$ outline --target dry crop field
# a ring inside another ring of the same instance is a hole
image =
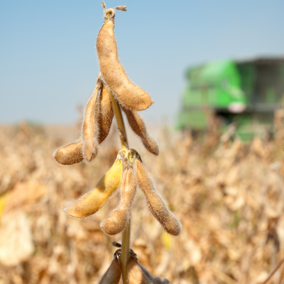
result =
[[[273,140],[256,138],[248,144],[244,144],[237,139],[222,141],[215,135],[209,135],[202,141],[192,141],[190,137],[183,137],[166,129],[160,129],[152,132],[160,144],[160,154],[157,158],[146,152],[136,138],[130,137],[131,146],[139,151],[146,166],[156,182],[157,189],[165,198],[170,208],[180,220],[183,226],[182,233],[177,237],[173,237],[164,232],[162,228],[147,209],[144,197],[139,191],[136,197],[133,212],[132,248],[137,254],[140,262],[155,275],[164,275],[174,284],[195,283],[226,283],[231,284],[262,283],[284,255],[284,198],[283,185],[284,169],[282,161],[284,157],[282,133],[278,133]],[[74,139],[80,130],[69,127],[32,127],[24,123],[16,127],[0,127],[0,284],[37,284],[54,283],[83,284],[96,283],[107,268],[115,248],[110,244],[113,239],[119,242],[119,237],[110,238],[104,235],[99,225],[109,211],[117,205],[118,196],[114,196],[103,209],[93,216],[82,220],[72,219],[64,214],[63,209],[84,193],[93,188],[99,179],[112,165],[119,149],[118,136],[114,129],[100,149],[98,157],[90,164],[83,163],[71,166],[63,166],[56,163],[52,156],[54,149]],[[269,283],[280,283],[284,268],[280,268]]]

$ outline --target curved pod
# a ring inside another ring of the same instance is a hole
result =
[[[165,278],[161,278],[152,276],[138,261],[136,257],[131,256],[129,260],[128,267],[128,272],[129,282],[132,284],[168,284],[171,282]]]
[[[148,206],[152,214],[160,223],[166,232],[170,234],[175,236],[179,235],[181,229],[181,225],[177,218],[174,215],[168,208],[162,198],[158,193],[155,188],[151,178],[147,171],[144,167],[142,163],[139,159],[135,160],[136,175],[137,181],[139,186],[144,193],[147,201]]]
[[[117,159],[114,163],[110,169],[100,180],[94,189],[89,192],[85,194],[71,205],[63,210],[72,217],[81,218],[89,216],[95,213],[103,207],[107,200],[119,187],[121,182],[122,176],[123,167],[121,159]]]
[[[130,110],[124,107],[122,107],[123,110],[126,116],[130,126],[134,132],[134,133],[140,137],[143,144],[146,149],[150,152],[155,155],[159,155],[159,147],[157,143],[153,137],[148,134],[145,124],[142,118],[138,113],[138,112]]]
[[[70,165],[81,162],[83,160],[82,147],[83,143],[82,140],[79,140],[79,141],[71,143],[61,147],[54,152],[53,156],[57,162],[63,165]]]
[[[119,261],[114,257],[111,262],[110,266],[109,267],[100,280],[98,284],[118,284],[120,280],[121,272],[121,267]]]
[[[121,186],[121,202],[119,206],[113,211],[109,215],[103,222],[101,225],[102,230],[106,233],[110,235],[114,235],[122,232],[128,223],[131,215],[131,209],[137,186],[136,181],[133,175],[131,167],[129,167],[124,171]]]
[[[83,150],[83,155],[85,159],[89,162],[95,158],[98,152],[98,146],[99,126],[98,121],[100,110],[99,95],[99,91],[102,85],[101,81],[98,80],[94,91],[88,102],[85,108],[84,121],[82,127]]]
[[[137,263],[143,273],[145,277],[150,280],[152,284],[170,284],[170,281],[168,279],[161,277],[155,277],[150,274],[146,269],[146,268],[142,266],[138,261]]]
[[[142,89],[136,85],[131,82],[127,76],[125,71],[118,58],[117,47],[114,32],[114,23],[112,18],[104,24],[99,32],[97,39],[96,45],[97,51],[102,77],[104,81],[107,85],[114,93],[117,98],[121,104],[130,109],[139,111],[144,110],[151,106],[153,102],[150,96]]]
[[[100,145],[105,139],[108,135],[110,130],[114,114],[112,106],[111,98],[107,87],[103,84],[101,91],[100,98],[100,113],[98,118],[99,130],[99,134],[98,141]]]

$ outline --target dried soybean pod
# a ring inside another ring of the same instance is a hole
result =
[[[99,130],[98,119],[100,111],[99,101],[98,94],[102,84],[100,79],[100,75],[99,75],[95,89],[87,104],[85,109],[84,120],[82,128],[83,150],[83,155],[86,160],[90,162],[92,160],[96,157],[98,150],[98,144]]]
[[[138,264],[140,268],[143,273],[151,282],[151,283],[156,284],[170,284],[170,281],[168,279],[161,277],[155,277],[153,276],[147,271],[145,267],[143,267],[138,261]]]
[[[160,223],[166,232],[172,235],[176,236],[180,233],[181,229],[181,224],[173,214],[168,208],[162,198],[156,190],[153,183],[151,178],[147,171],[144,167],[141,161],[137,158],[135,161],[136,176],[138,184],[144,193],[147,201],[148,206],[152,214]]]
[[[70,165],[81,162],[83,160],[82,149],[82,144],[83,146],[82,140],[79,140],[79,141],[71,143],[61,147],[54,152],[53,156],[57,162],[63,165]]]
[[[100,145],[105,139],[109,133],[114,115],[110,94],[107,87],[103,84],[101,91],[100,98],[100,112],[98,120],[99,128],[99,136],[98,141]]]
[[[117,158],[116,160],[110,169],[100,180],[94,189],[87,193],[82,196],[82,197],[66,208],[64,210],[67,214],[73,217],[80,218],[86,217],[91,215],[95,213],[103,207],[107,200],[119,187],[121,182],[123,167],[121,158]]]
[[[98,284],[118,284],[120,280],[121,274],[121,267],[118,259],[114,256],[109,267],[100,280]]]
[[[119,206],[115,210],[110,213],[106,219],[102,222],[101,227],[103,231],[109,235],[114,235],[122,232],[128,223],[131,215],[131,209],[137,186],[135,178],[132,171],[132,167],[128,167],[128,168],[124,170],[123,176],[121,184],[121,202]]]
[[[100,98],[100,102],[98,108],[96,109],[98,114],[98,143],[101,144],[105,139],[109,133],[114,115],[112,107],[110,95],[106,86],[102,86],[101,91]],[[53,156],[58,163],[65,165],[70,165],[81,162],[84,158],[82,153],[83,141],[79,139],[79,141],[74,142],[61,147],[54,152]]]
[[[135,111],[130,110],[124,107],[122,107],[123,110],[126,115],[128,121],[130,126],[136,135],[138,135],[141,139],[143,144],[148,151],[155,155],[159,155],[159,148],[157,143],[154,138],[147,133],[147,130],[144,122],[141,116]]]
[[[145,275],[138,264],[137,258],[131,256],[129,260],[128,265],[127,267],[128,271],[129,284],[152,284],[151,280]]]
[[[114,93],[119,102],[126,107],[130,109],[139,111],[147,109],[153,102],[150,96],[146,92],[136,85],[131,82],[128,78],[123,67],[119,61],[118,57],[117,48],[114,32],[114,17],[112,17],[104,23],[98,35],[96,45],[97,51],[102,77],[104,81],[107,85]]]

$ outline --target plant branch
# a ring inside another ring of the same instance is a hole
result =
[[[275,268],[270,274],[268,277],[262,284],[264,284],[268,283],[268,282],[278,269],[280,268],[284,261],[284,257]]]
[[[123,118],[122,114],[121,109],[111,90],[111,94],[112,104],[113,110],[116,118],[118,130],[119,130],[121,143],[123,149],[127,149],[128,151],[128,142],[127,135]]]
[[[128,279],[128,275],[127,266],[129,258],[130,239],[131,223],[131,215],[128,223],[126,227],[122,233],[122,239],[121,258],[122,276],[123,284],[127,284],[129,283]]]
[[[128,279],[128,275],[127,266],[129,258],[130,239],[131,221],[131,216],[130,216],[128,225],[126,227],[122,233],[122,238],[121,245],[122,243],[121,252],[121,262],[122,276],[123,284],[127,284],[129,283]],[[117,101],[112,92],[111,90],[112,107],[116,118],[117,124],[118,129],[120,134],[120,139],[122,148],[128,150],[128,142],[127,135],[123,118],[120,106]]]

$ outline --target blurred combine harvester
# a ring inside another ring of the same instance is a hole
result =
[[[263,58],[241,61],[227,60],[214,62],[189,68],[186,74],[188,80],[188,84],[183,94],[182,101],[182,108],[178,116],[177,129],[188,129],[197,132],[208,129],[210,124],[209,120],[213,118],[223,127],[233,123],[236,127],[236,131],[240,138],[244,140],[251,139],[254,135],[263,133],[266,130],[273,131],[272,124],[275,111],[282,107],[284,94],[284,57],[280,58]]]

